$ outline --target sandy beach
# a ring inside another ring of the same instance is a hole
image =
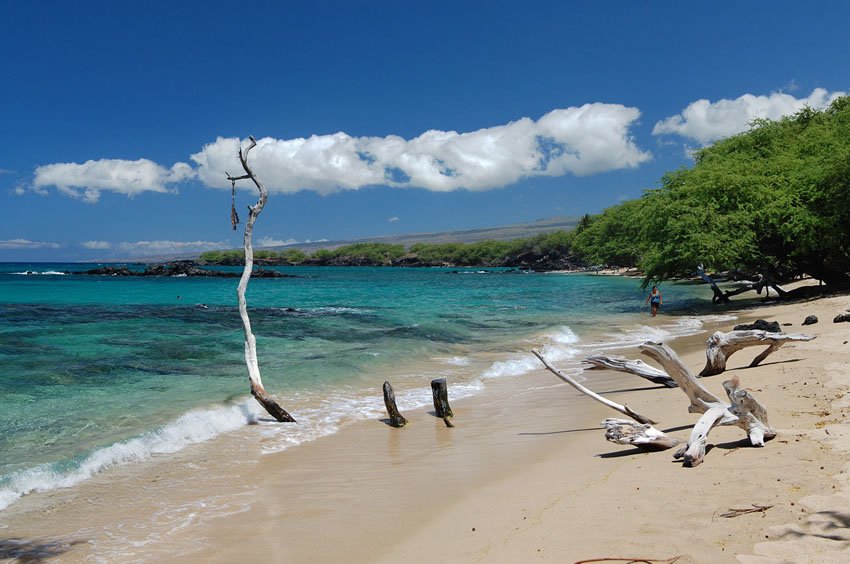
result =
[[[522,378],[521,387],[506,384],[454,404],[456,428],[448,429],[427,410],[407,414],[411,424],[400,430],[374,420],[354,424],[331,436],[272,455],[257,457],[263,439],[254,426],[148,463],[117,468],[70,489],[30,495],[0,514],[0,558],[54,557],[59,561],[146,561],[229,562],[261,559],[276,562],[572,562],[608,558],[629,558],[660,561],[681,557],[678,562],[850,562],[850,413],[848,355],[850,325],[832,323],[832,317],[850,307],[850,297],[843,296],[798,303],[760,306],[738,312],[739,320],[719,323],[703,334],[670,342],[695,373],[704,365],[704,341],[713,330],[730,330],[735,323],[760,318],[791,324],[784,331],[814,334],[814,341],[787,344],[756,368],[746,367],[762,347],[747,348],[731,357],[727,373],[702,380],[712,392],[723,395],[721,382],[736,374],[767,408],[779,435],[763,448],[752,448],[739,428],[714,428],[704,464],[686,469],[667,451],[651,454],[606,442],[598,421],[617,414],[583,396],[542,370]],[[687,412],[687,400],[680,390],[658,387],[635,376],[607,371],[586,372],[588,387],[661,422],[656,426],[685,442],[698,416]],[[720,514],[756,504],[770,508],[728,519]],[[800,322],[813,313],[820,323],[802,328]],[[637,359],[637,349],[623,354]]]

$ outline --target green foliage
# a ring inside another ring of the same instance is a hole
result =
[[[286,249],[288,250],[281,251],[279,255],[282,260],[288,263],[297,265],[302,263],[309,257],[306,253],[300,249]]]
[[[210,264],[243,264],[244,260],[244,255],[242,250],[232,250],[220,251],[210,251],[202,253],[199,257],[199,262]]]
[[[664,175],[660,188],[647,192],[642,198],[610,208],[589,220],[575,236],[574,249],[585,261],[597,263],[637,264],[645,271],[646,281],[687,275],[700,263],[713,270],[744,269],[779,276],[804,272],[829,282],[846,282],[850,262],[850,98],[840,98],[823,112],[805,108],[795,115],[777,121],[757,120],[749,131],[696,151],[694,166]]]
[[[404,255],[404,246],[399,244],[375,243],[356,243],[348,245],[342,246],[330,251],[330,258],[340,258],[353,259],[368,262],[375,264],[388,264]],[[317,251],[314,257],[318,258],[318,254],[322,251]]]

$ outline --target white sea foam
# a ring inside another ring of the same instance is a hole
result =
[[[448,364],[454,366],[464,367],[469,365],[471,361],[468,357],[454,356],[456,357],[444,358],[440,358],[436,359]]]
[[[602,342],[584,344],[585,347],[601,350],[641,344],[648,341],[657,342],[663,342],[679,337],[699,334],[706,330],[706,325],[731,321],[738,318],[730,315],[708,315],[706,316],[689,316],[671,319],[669,323],[654,326],[642,325],[627,327],[618,327],[615,332],[605,334],[606,340]]]
[[[189,412],[157,430],[95,450],[74,467],[62,471],[56,464],[44,464],[6,476],[0,483],[0,511],[24,495],[31,493],[71,487],[107,469],[146,460],[157,454],[168,454],[176,452],[190,445],[206,441],[221,434],[257,421],[258,410],[251,399],[242,403],[230,406]]]
[[[52,271],[42,271],[44,272],[36,271],[25,271],[23,272],[16,272],[10,273],[16,275],[42,275],[59,276],[63,276],[68,274],[66,272]]]
[[[576,346],[581,339],[567,326],[563,326],[543,338],[544,343],[541,352],[551,362],[562,362],[575,358],[579,351]],[[540,361],[530,353],[517,354],[505,360],[495,362],[482,374],[482,378],[516,377],[540,369]]]

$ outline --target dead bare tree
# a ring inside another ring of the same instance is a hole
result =
[[[248,206],[249,216],[245,224],[243,243],[245,259],[244,269],[237,288],[238,303],[240,315],[242,320],[245,338],[245,357],[251,388],[251,393],[266,410],[271,415],[280,422],[295,422],[294,418],[277,403],[266,391],[262,383],[257,357],[256,340],[251,328],[251,323],[247,312],[246,291],[253,269],[253,249],[252,242],[253,228],[257,218],[266,204],[268,197],[268,192],[261,180],[255,175],[248,162],[248,154],[257,144],[253,136],[249,136],[250,144],[244,151],[240,146],[238,156],[245,174],[240,176],[232,176],[227,172],[227,177],[235,188],[235,183],[240,180],[249,179],[255,184],[259,192],[259,199],[255,205]]]

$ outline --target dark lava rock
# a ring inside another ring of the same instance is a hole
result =
[[[82,274],[93,275],[122,276],[138,275],[141,273],[130,271],[128,267],[124,266],[119,267],[113,266],[106,266],[88,270],[81,273]]]
[[[802,324],[803,325],[812,325],[818,323],[818,319],[816,315],[810,315],[805,318],[805,319]]]
[[[751,324],[742,324],[734,326],[734,330],[762,330],[768,332],[772,332],[776,333],[781,332],[780,324],[776,321],[770,322],[760,319]]]
[[[200,268],[192,261],[175,261],[167,263],[150,265],[143,271],[133,271],[125,266],[107,266],[82,272],[81,274],[94,275],[123,276],[162,276],[211,277],[234,278],[241,277],[241,273],[212,270]],[[252,271],[252,277],[259,278],[298,278],[298,275],[286,274],[271,270],[258,268]]]
[[[835,317],[833,321],[834,323],[845,322],[850,321],[850,312],[844,312]]]

